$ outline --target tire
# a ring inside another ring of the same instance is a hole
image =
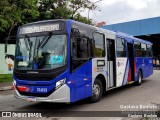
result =
[[[101,98],[103,93],[103,86],[101,81],[99,81],[101,80],[97,78],[94,82],[92,90],[92,97],[90,97],[90,102],[94,103],[100,101]]]
[[[141,85],[142,81],[142,73],[139,69],[138,76],[138,81],[136,83],[137,86]]]

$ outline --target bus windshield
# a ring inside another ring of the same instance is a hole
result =
[[[42,36],[30,37],[26,35],[24,35],[24,37],[19,38],[17,44],[15,56],[15,67],[19,69],[25,70],[40,69],[53,69],[61,67],[65,65],[66,65],[67,46],[67,39],[66,35],[52,35],[52,33],[48,33],[47,35]]]

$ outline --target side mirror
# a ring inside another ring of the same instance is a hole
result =
[[[5,55],[7,52],[7,48],[8,42],[8,38],[9,37],[5,38],[6,43],[5,44]]]
[[[5,44],[5,55],[7,52],[7,44]]]

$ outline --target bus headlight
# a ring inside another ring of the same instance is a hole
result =
[[[65,84],[66,78],[62,79],[56,82],[56,89],[60,88],[61,86]]]

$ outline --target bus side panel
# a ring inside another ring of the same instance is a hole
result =
[[[135,77],[135,81],[139,80],[138,79],[138,73],[139,69],[142,69],[142,59],[137,57],[136,59],[135,57],[136,66]],[[142,72],[143,72],[143,71],[142,70]]]
[[[146,58],[140,57],[142,58],[139,57],[137,58],[136,59],[136,70],[135,79],[137,82],[138,78],[138,72],[141,68],[142,69],[143,77],[144,78],[149,77],[152,73],[153,75],[153,69],[152,58]]]
[[[143,64],[143,58],[141,57],[137,57],[135,58],[136,66],[135,79],[136,82],[138,79],[138,72],[141,68],[143,76],[145,73],[146,75],[145,70],[145,68]]]
[[[149,77],[152,73],[153,75],[153,67],[152,58],[144,58],[145,66],[145,70],[143,78]]]
[[[106,91],[109,87],[110,82],[109,84],[110,81],[111,83],[113,82],[109,80],[111,79],[107,79],[108,75],[110,74],[108,70],[107,72],[107,59],[105,58],[94,58],[92,61],[92,87],[94,83],[94,82],[99,75],[103,76],[106,84],[105,87],[106,85]],[[99,61],[103,63],[99,66],[98,63],[99,65]]]
[[[148,58],[148,65],[149,63],[148,67],[149,71],[148,69],[148,76],[152,75],[153,73],[153,58]]]
[[[71,102],[77,101],[88,97],[92,96],[92,62],[91,60],[87,62],[82,65],[74,71],[73,72],[70,76],[69,81],[73,81],[74,86],[74,90],[71,91],[71,96],[70,98]]]
[[[119,57],[121,58],[117,58],[116,61],[116,70],[117,68],[116,77],[116,87],[119,87],[127,84],[128,82],[129,67],[129,59],[126,57]]]

